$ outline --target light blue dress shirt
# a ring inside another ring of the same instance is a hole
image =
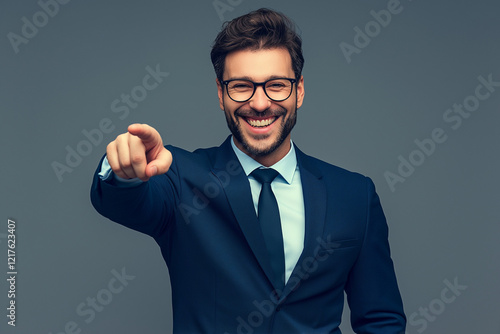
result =
[[[269,167],[274,169],[280,173],[271,183],[271,187],[278,203],[283,237],[285,261],[285,280],[287,282],[303,250],[305,234],[305,212],[301,178],[293,142],[291,142],[291,147],[287,155],[275,164]],[[254,207],[258,216],[258,201],[261,189],[261,184],[250,175],[255,168],[266,168],[240,150],[234,143],[233,138],[231,140],[232,147],[249,180]],[[103,161],[99,175],[102,179],[122,187],[130,187],[143,183],[139,178],[130,179],[124,179],[119,177],[113,173],[106,157]]]
[[[294,147],[293,142],[291,142],[291,148],[287,155],[275,164],[269,167],[274,169],[280,173],[271,183],[271,187],[277,200],[280,213],[280,217],[282,229],[285,258],[285,282],[287,282],[303,250],[305,234],[305,212],[301,180]],[[241,151],[234,143],[233,137],[231,141],[233,149],[249,180],[255,210],[258,215],[258,201],[261,189],[261,185],[250,173],[257,168],[265,167]]]

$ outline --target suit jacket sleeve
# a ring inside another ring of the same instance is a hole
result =
[[[345,290],[351,311],[351,323],[353,330],[357,333],[371,334],[376,333],[395,334],[404,333],[406,320],[391,258],[388,240],[388,229],[385,217],[373,183],[371,179],[367,178],[367,212],[366,217],[367,221],[360,253],[350,272]]]
[[[168,229],[172,218],[177,197],[175,188],[178,182],[175,171],[174,161],[168,173],[152,177],[149,181],[133,187],[119,187],[102,180],[98,175],[102,161],[102,158],[99,166],[94,175],[93,182],[91,189],[91,201],[95,209],[102,215],[114,221],[130,228],[149,235],[155,237],[160,235]]]

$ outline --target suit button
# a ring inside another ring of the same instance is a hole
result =
[[[276,311],[277,312],[279,312],[281,310],[281,306],[277,306]]]

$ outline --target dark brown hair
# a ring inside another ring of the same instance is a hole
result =
[[[292,68],[295,74],[296,79],[300,79],[301,74],[304,62],[302,51],[302,41],[300,37],[296,32],[294,23],[287,17],[283,14],[266,8],[265,7],[234,19],[232,21],[224,23],[222,30],[217,36],[212,47],[211,58],[217,78],[221,81],[223,76],[226,55],[231,52],[246,49],[256,50],[261,49],[267,49],[283,47],[289,51],[292,61]]]

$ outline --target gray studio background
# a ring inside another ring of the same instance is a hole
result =
[[[0,197],[0,277],[7,277],[7,219],[15,219],[17,240],[16,327],[7,324],[8,287],[6,279],[0,280],[0,333],[171,333],[170,278],[156,243],[148,237],[122,227],[98,215],[90,205],[89,194],[93,173],[107,144],[134,122],[148,123],[158,129],[166,143],[189,149],[219,145],[229,133],[217,100],[214,72],[209,57],[210,47],[223,22],[263,6],[284,12],[298,24],[304,41],[306,97],[292,138],[303,151],[334,164],[368,175],[374,180],[388,219],[392,252],[409,323],[407,333],[500,333],[499,244],[500,221],[499,188],[500,55],[498,14],[500,5],[497,1],[410,0],[372,1],[253,1],[249,0],[191,1],[59,1],[3,1],[0,6],[0,83],[1,188]],[[154,89],[140,88],[149,69],[165,72]],[[69,150],[84,152],[80,160],[73,158],[71,168],[66,161]],[[121,101],[122,93],[137,97],[132,107]],[[387,17],[377,24],[376,15],[392,9],[390,23]],[[346,310],[343,332],[351,334]],[[67,166],[58,178],[53,166]],[[91,144],[84,133],[95,133],[100,129]],[[23,28],[27,21],[40,27]],[[452,108],[464,103],[461,113]]]

